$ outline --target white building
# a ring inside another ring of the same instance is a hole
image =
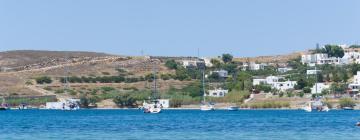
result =
[[[196,60],[183,60],[181,61],[184,68],[188,68],[195,67],[205,66],[205,62],[204,61]]]
[[[266,79],[253,79],[253,86],[257,85],[266,84],[266,82],[267,84]]]
[[[306,73],[308,75],[314,75],[322,72],[320,71],[322,70],[307,70]]]
[[[158,100],[162,107],[165,108],[169,108],[170,107],[170,103],[169,99],[160,99]]]
[[[223,78],[227,78],[228,76],[228,71],[224,70],[220,70],[216,71],[213,71],[209,73],[211,74],[215,73],[219,75],[219,77]]]
[[[310,54],[302,55],[301,58],[301,62],[304,64],[308,64],[317,63],[317,61],[328,58],[328,55],[327,54],[319,53],[317,54]]]
[[[285,81],[283,82],[275,82],[271,84],[272,87],[279,90],[284,91],[290,89],[294,89],[294,86],[298,83],[295,81]]]
[[[283,68],[279,68],[276,70],[280,73],[285,73],[294,69],[286,67],[285,67]]]
[[[252,62],[251,62],[249,66],[249,69],[252,70],[261,70],[265,68],[265,66],[268,66],[264,63],[259,64]]]
[[[321,91],[326,90],[330,88],[330,85],[328,85],[324,83],[318,83],[314,84],[314,85],[311,89],[311,93],[313,94],[317,94],[323,92]]]
[[[342,62],[344,62],[346,64],[350,64],[354,63],[359,64],[360,62],[360,53],[358,52],[350,51],[352,52],[345,52],[344,57],[343,55]]]
[[[209,94],[205,96],[216,97],[224,97],[227,93],[228,95],[228,90],[218,89],[214,89],[216,90],[211,90],[207,91],[209,92]]]
[[[211,58],[201,58],[204,60],[206,67],[213,67],[213,64],[211,62]]]
[[[358,71],[356,76],[355,74],[354,77],[354,81],[350,84],[349,85],[349,90],[350,88],[352,92],[359,92],[360,86],[360,71]]]
[[[294,87],[297,83],[296,81],[280,81],[280,79],[284,79],[283,77],[273,76],[269,76],[264,79],[253,79],[253,86],[263,84],[267,84],[271,86],[271,87],[282,91],[290,89],[293,89]]]
[[[315,65],[316,64],[322,65],[323,64],[335,64],[337,65],[344,64],[343,60],[342,58],[334,57],[328,57],[328,55],[323,53],[318,53],[316,54],[310,54],[302,55],[301,57],[301,61],[303,64],[307,64],[311,66]]]

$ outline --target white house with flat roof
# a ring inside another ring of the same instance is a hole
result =
[[[321,70],[307,70],[306,73],[308,75],[313,75],[321,73]]]
[[[265,66],[268,66],[264,63],[258,64],[254,62],[251,62],[249,66],[248,66],[250,70],[261,70],[265,68]]]
[[[297,83],[296,81],[282,81],[279,79],[284,79],[283,77],[273,76],[269,76],[264,79],[253,79],[253,86],[259,85],[262,84],[267,84],[271,86],[271,87],[282,91],[290,89],[293,89],[294,87]]]
[[[311,89],[311,93],[314,94],[318,94],[322,92],[324,90],[328,90],[330,87],[331,86],[324,83],[315,83],[313,87]]]
[[[220,89],[216,89],[215,90],[211,90],[207,91],[209,92],[208,95],[205,96],[216,97],[224,97],[227,93],[228,95],[228,90]]]
[[[214,74],[216,74],[220,77],[223,78],[227,78],[228,76],[228,71],[224,70],[219,70],[215,71],[211,71],[210,74],[216,73]]]
[[[344,63],[342,58],[334,57],[329,57],[328,54],[320,53],[316,53],[318,54],[310,54],[302,55],[301,57],[301,61],[303,64],[307,64],[311,66],[313,66],[315,64],[321,65],[326,64],[333,64],[337,65],[346,64]]]
[[[294,89],[294,86],[298,83],[295,81],[285,81],[283,82],[275,82],[271,84],[272,87],[279,90],[284,91],[290,89]]]
[[[284,68],[279,68],[276,70],[280,73],[285,73],[294,69],[287,67],[282,67]]]
[[[349,83],[349,90],[350,88],[352,92],[354,92],[358,93],[360,88],[360,71],[358,71],[356,75],[354,75],[353,81],[350,85]]]

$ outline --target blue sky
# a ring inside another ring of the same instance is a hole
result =
[[[0,51],[25,49],[52,50],[94,51],[125,55],[140,55],[142,49],[146,55],[181,56],[197,56],[197,51],[199,47],[201,56],[215,56],[225,53],[230,53],[238,57],[281,54],[307,49],[314,48],[316,43],[325,44],[349,44],[360,43],[360,31],[359,0],[240,0],[228,0],[224,1],[216,0],[102,0],[31,0],[9,0],[0,2]]]

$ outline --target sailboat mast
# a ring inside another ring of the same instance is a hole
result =
[[[204,104],[206,102],[206,98],[205,95],[206,97],[205,86],[205,69],[203,69],[202,76],[202,80],[203,94],[203,100]]]
[[[156,75],[157,69],[156,71],[156,67],[154,64],[153,71],[153,76],[154,82],[153,80],[154,84],[153,94],[153,98],[157,98],[154,96],[156,96],[157,92],[157,86]]]

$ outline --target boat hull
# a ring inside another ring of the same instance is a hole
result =
[[[214,111],[215,110],[213,106],[209,105],[202,105],[200,108],[201,111]]]
[[[239,109],[239,107],[230,107],[226,110],[231,111],[238,111]]]

